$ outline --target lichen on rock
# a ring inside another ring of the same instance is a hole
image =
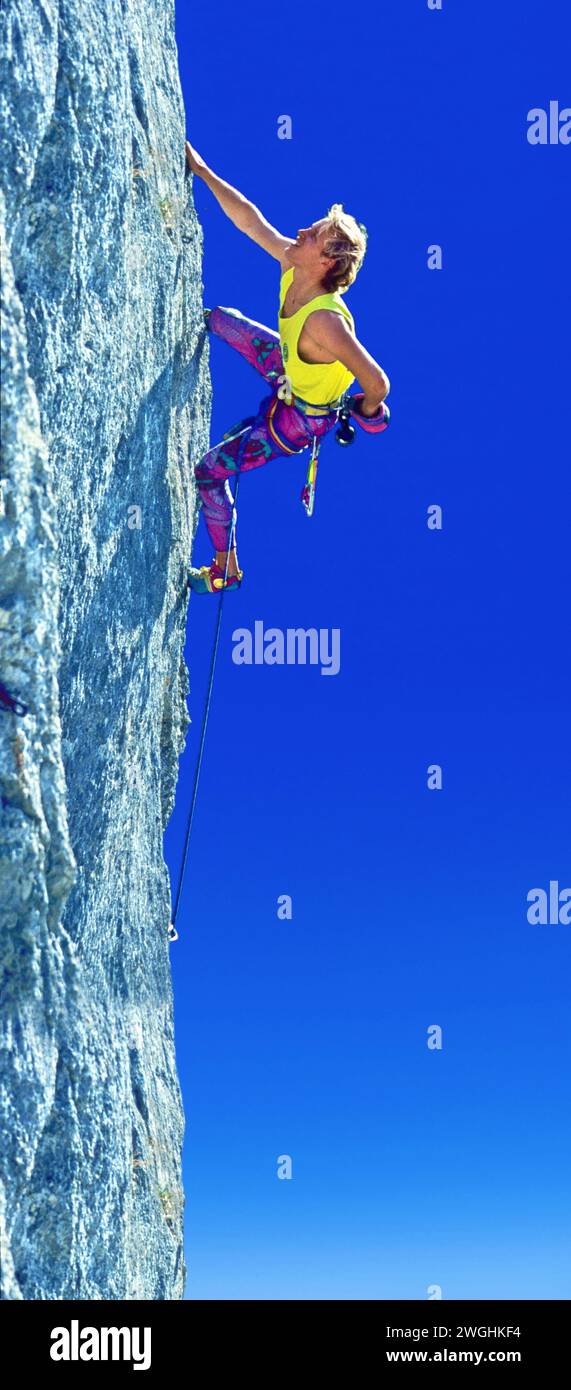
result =
[[[196,520],[193,464],[207,448],[211,392],[202,308],[202,243],[184,160],[185,120],[177,64],[173,0],[22,0],[4,12],[0,77],[0,160],[2,168],[2,480],[0,488],[0,681],[29,707],[26,717],[0,712],[1,1114],[2,1299],[179,1299],[183,1293],[181,1144],[183,1116],[175,1059],[169,946],[170,892],[162,836],[173,807],[178,765],[186,733],[185,578]]]

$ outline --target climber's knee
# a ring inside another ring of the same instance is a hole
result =
[[[221,320],[219,315],[239,318],[243,317],[238,310],[221,306],[215,306],[210,308],[203,308],[203,312],[204,322],[207,330],[216,334],[222,327],[222,336],[224,331],[224,316]]]

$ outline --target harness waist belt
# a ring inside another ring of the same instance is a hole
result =
[[[308,402],[302,398],[292,393],[291,403],[303,413],[310,416],[313,415],[319,416],[339,409],[343,401],[343,396],[322,405]]]

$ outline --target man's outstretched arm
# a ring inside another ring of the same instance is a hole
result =
[[[188,167],[207,184],[228,217],[235,225],[283,265],[286,252],[292,244],[292,239],[282,235],[267,221],[258,208],[233,187],[214,173],[187,140],[186,145],[186,158]]]

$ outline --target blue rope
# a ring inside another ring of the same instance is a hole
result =
[[[198,787],[205,742],[207,724],[211,701],[216,663],[221,627],[222,609],[230,555],[236,527],[236,505],[239,487],[240,473],[238,469],[234,496],[231,527],[228,539],[226,561],[224,573],[224,584],[220,593],[216,628],[212,653],[208,686],[202,725],[201,736],[195,772],[193,788],[187,824],[182,862],[180,868],[174,909],[168,938],[174,942],[178,937],[176,930],[176,923],[185,873],[191,831],[198,791]]]

